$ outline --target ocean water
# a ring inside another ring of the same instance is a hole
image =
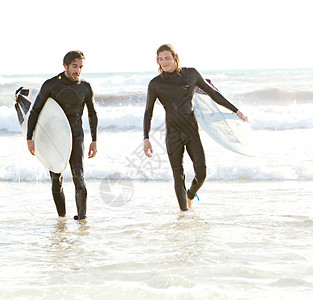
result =
[[[156,73],[110,73],[81,75],[93,86],[99,120],[98,154],[95,159],[85,160],[85,174],[88,190],[88,220],[80,223],[72,220],[75,210],[73,186],[69,169],[64,172],[69,217],[61,220],[57,217],[52,199],[48,171],[27,151],[25,138],[21,134],[14,107],[14,91],[21,86],[32,88],[34,98],[43,82],[55,74],[39,75],[0,75],[0,139],[2,147],[0,164],[1,208],[3,216],[0,222],[0,283],[2,287],[0,297],[4,299],[82,299],[227,299],[262,299],[267,296],[276,299],[311,299],[313,294],[313,221],[312,185],[313,177],[313,88],[313,69],[287,70],[245,70],[201,71],[203,76],[212,80],[224,96],[248,116],[257,150],[257,157],[242,156],[222,148],[200,129],[207,160],[207,179],[199,193],[200,201],[195,201],[193,211],[185,213],[179,212],[173,188],[172,175],[164,145],[165,131],[163,106],[156,104],[152,123],[151,140],[154,151],[152,160],[145,157],[142,150],[142,125],[147,86]],[[185,167],[187,186],[193,178],[192,164],[186,154]],[[90,142],[87,114],[83,115],[86,153]]]

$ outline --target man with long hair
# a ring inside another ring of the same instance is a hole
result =
[[[152,157],[152,146],[149,140],[149,135],[153,110],[157,97],[165,109],[166,115],[166,145],[169,159],[173,173],[175,186],[175,191],[181,211],[185,211],[191,207],[192,200],[204,182],[206,177],[206,167],[205,156],[199,134],[198,124],[193,109],[193,97],[197,86],[206,93],[217,103],[236,113],[242,120],[247,121],[247,118],[238,109],[222,96],[219,92],[208,85],[196,69],[192,68],[181,68],[178,55],[171,44],[164,44],[157,49],[157,62],[159,66],[159,75],[150,81],[148,89],[147,102],[144,117],[144,152],[148,157]],[[186,191],[185,182],[185,177],[183,165],[183,156],[185,147],[192,161],[195,173],[195,176],[189,189]]]

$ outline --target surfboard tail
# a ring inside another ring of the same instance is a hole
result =
[[[15,101],[17,102],[15,106],[19,118],[19,122],[20,120],[19,114],[21,113],[21,109],[24,113],[24,115],[26,115],[30,108],[31,104],[30,100],[26,97],[29,95],[29,89],[25,89],[22,87],[20,87],[15,93]],[[20,108],[22,108],[18,110],[18,105]],[[21,125],[21,122],[20,123]]]

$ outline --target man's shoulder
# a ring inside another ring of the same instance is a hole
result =
[[[198,80],[201,76],[199,72],[198,72],[196,68],[190,67],[186,68],[182,68],[182,72],[183,74],[185,73],[188,77],[189,78],[194,80]]]
[[[80,84],[84,87],[90,92],[92,92],[92,88],[90,83],[84,79],[80,79]]]
[[[46,80],[45,83],[56,82],[59,78],[60,75],[55,75],[57,76],[54,76]]]
[[[46,80],[42,85],[42,87],[47,89],[48,88],[52,87],[53,86],[57,83],[59,79],[58,78],[59,75],[57,75],[53,77]]]
[[[86,85],[91,86],[91,84],[87,81],[85,79],[81,78],[80,81],[80,83]]]
[[[182,71],[188,72],[188,74],[195,74],[199,73],[195,68],[191,67],[185,67],[181,69],[183,70]]]
[[[156,76],[151,80],[149,84],[152,85],[154,85],[158,83],[158,81],[159,83],[161,79],[161,75],[158,75]]]
[[[150,81],[152,82],[153,81],[157,81],[161,79],[161,75],[160,74],[156,76]]]

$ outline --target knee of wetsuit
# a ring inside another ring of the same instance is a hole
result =
[[[50,175],[52,183],[52,190],[54,191],[58,191],[62,188],[63,178],[62,174],[56,173],[54,173],[50,171]]]
[[[74,168],[72,171],[73,179],[75,187],[78,190],[85,190],[86,188],[85,180],[84,179],[83,170],[80,168]]]
[[[174,182],[175,187],[180,188],[180,187],[184,187],[185,185],[185,177],[184,173],[181,173],[184,171],[181,171],[177,172],[173,172]]]
[[[199,183],[203,183],[205,181],[206,175],[206,166],[199,166],[196,171],[196,176]]]
[[[172,167],[172,171],[174,176],[180,177],[184,178],[184,171],[183,167],[179,166],[181,167]]]

